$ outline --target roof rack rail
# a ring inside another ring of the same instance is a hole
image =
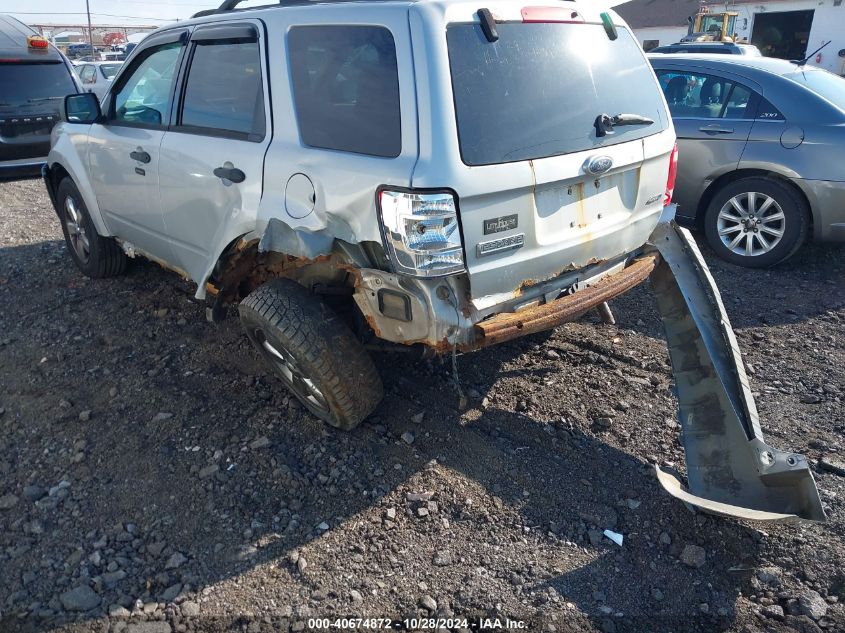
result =
[[[226,0],[216,9],[210,9],[201,11],[194,14],[190,17],[196,18],[234,10],[238,5],[247,0]],[[284,4],[284,0],[278,0],[277,4]],[[274,4],[268,4],[268,8]]]

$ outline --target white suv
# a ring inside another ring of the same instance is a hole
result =
[[[342,428],[356,425],[378,404],[382,393],[378,376],[357,335],[323,309],[325,296],[350,298],[365,332],[390,343],[425,346],[436,351],[469,350],[555,326],[645,279],[655,262],[641,253],[663,210],[675,135],[658,83],[635,38],[619,20],[584,3],[547,1],[531,7],[509,0],[486,3],[438,0],[418,2],[309,2],[259,9],[215,11],[156,32],[138,45],[99,106],[85,95],[69,100],[49,158],[49,182],[76,264],[92,277],[118,274],[129,256],[144,255],[196,282],[198,298],[207,298],[217,309],[238,303],[248,335],[300,399],[317,415]],[[585,305],[571,300],[578,290],[609,278],[608,290]]]
[[[311,412],[337,427],[353,428],[379,404],[383,385],[363,344],[368,338],[440,353],[470,351],[570,321],[649,277],[653,280],[673,362],[692,494],[667,472],[659,480],[673,495],[716,512],[754,518],[825,518],[805,457],[766,446],[736,344],[714,284],[689,234],[669,221],[676,163],[675,135],[661,89],[637,41],[618,17],[585,3],[555,0],[470,2],[464,0],[310,1],[237,11],[238,0],[229,0],[220,9],[157,31],[137,46],[100,104],[92,94],[66,97],[62,124],[56,127],[44,177],[76,265],[93,278],[119,274],[131,256],[144,255],[194,281],[214,320],[236,303],[247,335],[278,375]]]

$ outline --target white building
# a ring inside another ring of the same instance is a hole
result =
[[[845,75],[845,7],[842,0],[733,0],[725,3],[708,3],[711,12],[734,11],[738,13],[735,32],[739,41],[746,40],[758,46],[765,55],[790,59],[803,58],[827,42],[832,42],[809,62],[840,75]],[[678,42],[687,32],[687,17],[696,15],[700,0],[631,0],[613,8],[630,24],[638,39],[646,48]]]

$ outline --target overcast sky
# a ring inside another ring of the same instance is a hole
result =
[[[121,25],[142,24],[159,25],[179,19],[185,19],[194,13],[203,9],[214,8],[220,5],[223,0],[89,0],[92,24],[114,24]],[[51,23],[56,24],[83,24],[87,21],[85,0],[0,0],[0,13],[10,14],[26,23],[33,24]]]

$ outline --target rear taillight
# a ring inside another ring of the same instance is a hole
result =
[[[674,191],[677,174],[678,156],[678,147],[676,142],[670,155],[670,161],[667,181],[664,200],[664,207],[671,203]]]

